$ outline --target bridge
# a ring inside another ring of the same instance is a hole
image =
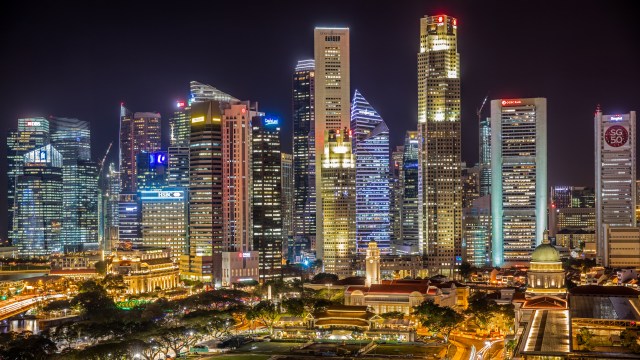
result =
[[[12,301],[0,302],[0,321],[7,319],[25,312],[37,305],[39,301],[43,301],[65,297],[61,294],[55,294],[57,295],[37,296],[36,295],[30,296],[24,296],[19,299]]]

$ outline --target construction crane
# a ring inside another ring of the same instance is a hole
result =
[[[109,153],[112,146],[113,142],[110,142],[106,151],[101,161],[99,163],[98,176],[99,180],[102,174],[103,168],[103,167]]]
[[[477,114],[479,122],[481,121],[481,117],[482,111],[485,105],[488,98],[488,94],[487,94],[484,99],[481,105],[477,110]]]

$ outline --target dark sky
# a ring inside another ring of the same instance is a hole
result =
[[[166,123],[175,100],[186,97],[190,79],[210,84],[239,98],[259,101],[261,110],[282,116],[285,149],[291,150],[291,73],[298,59],[313,57],[313,27],[318,26],[348,26],[351,30],[351,90],[359,89],[385,119],[391,130],[393,145],[400,144],[405,130],[416,129],[416,54],[418,49],[419,19],[425,15],[449,14],[458,18],[462,84],[463,159],[469,163],[477,162],[477,125],[475,110],[487,93],[492,99],[504,97],[548,97],[549,184],[593,185],[593,112],[598,102],[607,114],[640,110],[640,29],[632,1],[342,1],[176,1],[169,5],[141,1],[120,3],[112,1],[67,2],[3,1],[0,7],[0,96],[0,131],[3,143],[8,129],[15,127],[18,116],[47,115],[75,117],[92,122],[93,156],[100,160],[109,142],[117,140],[119,102],[124,101],[132,111],[160,111]],[[6,234],[6,191],[1,191],[0,234]],[[0,167],[6,174],[6,147],[2,147]],[[0,188],[6,189],[6,176],[0,176]]]

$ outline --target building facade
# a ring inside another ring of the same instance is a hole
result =
[[[144,190],[161,189],[168,186],[168,155],[166,151],[157,151],[152,153],[143,152],[138,153],[136,157],[136,190]]]
[[[640,267],[640,228],[630,226],[624,227],[616,226],[612,226],[605,224],[605,238],[604,240],[605,246],[603,258],[603,266],[617,268],[631,267],[636,268]]]
[[[595,114],[595,178],[596,232],[598,260],[603,263],[607,261],[606,256],[608,245],[605,241],[605,225],[612,227],[623,227],[636,226],[636,218],[635,214],[636,202],[636,113],[632,111],[628,114],[606,115],[598,108]]]
[[[177,265],[181,256],[187,253],[188,249],[188,193],[182,188],[163,188],[165,189],[147,190],[140,190],[141,216],[141,242],[143,246],[166,248],[171,249],[171,255],[173,260]]]
[[[323,179],[322,173],[324,160],[326,131],[348,129],[350,125],[350,73],[349,28],[314,28],[314,58],[315,62],[314,99],[314,143],[315,147],[316,215],[316,258],[323,259],[325,246],[323,237],[326,232],[323,228],[324,224],[322,189]]]
[[[491,163],[492,183],[491,200],[492,212],[492,248],[493,266],[514,265],[528,265],[533,248],[542,243],[547,221],[547,191],[546,98],[541,98],[491,100],[492,155]]]
[[[491,188],[491,131],[490,118],[481,119],[479,125],[479,165],[480,177],[479,181],[480,185],[479,190],[480,196],[484,196],[490,194]]]
[[[132,245],[141,245],[142,238],[141,227],[141,213],[140,198],[138,193],[120,193],[118,203],[118,243],[116,247],[121,243],[126,243]]]
[[[351,114],[352,148],[356,163],[356,251],[361,254],[365,253],[370,241],[376,242],[381,252],[388,253],[391,245],[390,218],[389,166],[390,160],[389,130],[383,119],[357,89],[352,100]]]
[[[419,143],[418,131],[408,131],[405,136],[404,143],[403,166],[403,181],[402,226],[402,245],[408,249],[407,253],[414,254],[423,254],[423,250],[420,246],[420,233],[419,229],[420,225],[419,204],[419,167],[418,163]]]
[[[428,270],[434,274],[453,275],[454,269],[461,263],[462,219],[461,150],[460,81],[460,58],[457,49],[457,19],[444,15],[426,16],[420,19],[420,36],[418,58],[418,94],[419,172],[419,240],[422,251],[428,258]]]
[[[491,265],[491,198],[488,194],[474,200],[470,206],[465,208],[463,212],[463,260],[478,268],[486,267]]]
[[[143,151],[152,152],[159,150],[161,146],[161,117],[159,113],[145,112],[140,112],[132,113],[121,103],[120,112],[120,124],[119,155],[120,163],[119,170],[121,174],[121,184],[123,192],[136,192],[136,155]]]
[[[392,153],[391,158],[392,164],[390,172],[390,182],[389,186],[390,190],[390,225],[391,239],[392,243],[397,245],[402,239],[402,208],[404,188],[404,177],[403,164],[404,146],[396,146],[395,150]]]
[[[288,254],[289,244],[293,245],[294,240],[294,172],[293,155],[281,152],[281,193],[282,215],[283,223],[282,238],[282,249],[284,258],[288,258]]]

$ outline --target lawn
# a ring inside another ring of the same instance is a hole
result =
[[[202,359],[217,360],[265,360],[269,359],[272,355],[254,354],[225,354],[223,355],[218,355],[204,358]]]
[[[384,345],[379,345],[369,352],[368,351],[368,355],[408,355],[410,354],[414,356],[419,357],[427,355],[435,355],[442,351],[443,346],[435,346],[405,345]]]
[[[297,348],[304,343],[268,342],[252,342],[247,344],[246,344],[233,351],[235,353],[256,353],[279,354],[289,354],[291,348]]]

